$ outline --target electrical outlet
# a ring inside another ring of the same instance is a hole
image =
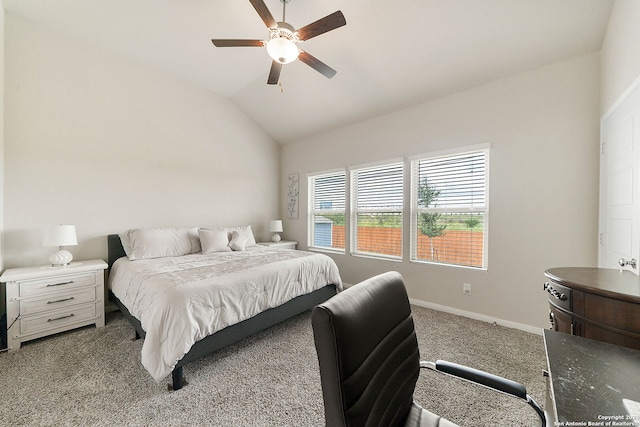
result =
[[[471,284],[465,283],[463,283],[463,294],[466,295],[471,295]]]

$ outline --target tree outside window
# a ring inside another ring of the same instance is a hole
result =
[[[433,239],[440,236],[444,236],[446,227],[448,226],[441,221],[442,214],[438,213],[419,213],[419,228],[422,233],[429,237],[430,243],[431,259],[436,260],[435,246]],[[428,180],[425,178],[419,183],[418,196],[419,205],[425,207],[435,207],[432,206],[437,198],[440,194],[440,190],[429,184]]]

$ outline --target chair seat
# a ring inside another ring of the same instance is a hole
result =
[[[434,414],[421,407],[414,401],[404,427],[458,427],[457,425],[444,418]]]

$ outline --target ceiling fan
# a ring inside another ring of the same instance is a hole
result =
[[[335,75],[336,71],[305,51],[298,48],[299,43],[340,27],[346,25],[346,20],[341,11],[337,11],[297,30],[285,21],[286,4],[291,0],[280,0],[283,4],[283,17],[282,22],[276,22],[263,0],[249,0],[256,11],[269,29],[269,40],[233,39],[212,39],[212,43],[217,47],[261,47],[266,46],[268,53],[273,60],[268,79],[266,84],[277,85],[283,64],[289,63],[297,59],[319,72],[327,78],[331,78]]]

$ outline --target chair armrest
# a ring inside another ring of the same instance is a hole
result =
[[[527,394],[525,386],[517,382],[476,369],[446,361],[440,360],[434,362],[420,362],[420,367],[431,369],[487,387],[491,389],[511,395],[524,400],[534,409],[541,420],[542,426],[546,426],[546,417],[544,412],[535,400]]]
[[[435,369],[442,372],[497,390],[514,396],[526,400],[527,392],[525,386],[521,384],[511,380],[469,367],[442,360],[438,360],[435,364]]]

